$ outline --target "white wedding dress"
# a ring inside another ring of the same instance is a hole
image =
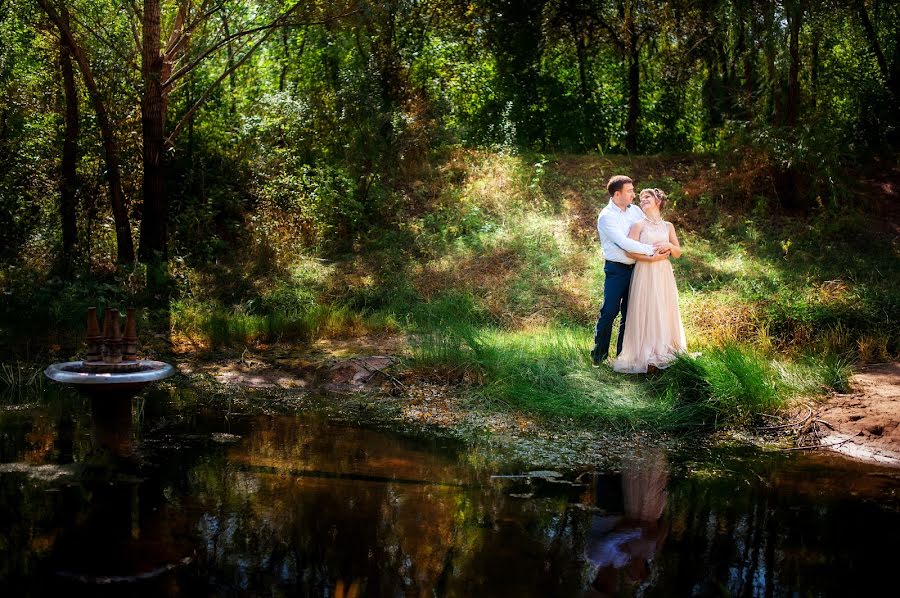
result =
[[[622,351],[611,365],[615,371],[626,373],[646,373],[650,365],[663,369],[672,363],[679,353],[686,352],[686,341],[678,303],[678,292],[671,263],[668,259],[654,262],[638,261],[634,269],[630,287]],[[655,224],[647,220],[642,229],[639,241],[649,245],[669,240],[668,224],[664,221]]]

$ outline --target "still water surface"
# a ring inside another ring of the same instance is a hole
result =
[[[900,556],[900,472],[809,454],[763,455],[747,450],[671,454],[649,449],[624,459],[615,471],[579,471],[518,477],[525,469],[486,458],[484,453],[443,440],[414,438],[338,423],[313,413],[271,415],[252,408],[235,409],[181,392],[157,392],[123,409],[92,410],[89,401],[65,393],[32,403],[16,401],[0,403],[0,596],[72,595],[311,596],[590,596],[617,595],[680,596],[839,596],[893,593]]]

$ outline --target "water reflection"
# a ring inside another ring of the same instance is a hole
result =
[[[596,503],[607,508],[608,513],[595,516],[588,534],[586,556],[594,568],[592,590],[611,595],[622,588],[630,588],[647,579],[653,559],[661,548],[666,536],[666,525],[661,521],[667,500],[668,464],[665,453],[658,449],[646,449],[623,460],[621,474],[617,480],[608,476],[595,476]],[[610,499],[621,495],[621,505],[610,503]],[[608,485],[620,482],[620,494]]]
[[[890,580],[900,527],[900,480],[895,473],[806,455],[784,458],[736,452],[694,462],[647,448],[622,462],[619,473],[591,472],[576,480],[512,478],[490,479],[498,469],[470,450],[438,440],[419,440],[334,423],[310,414],[300,416],[231,412],[159,392],[139,410],[97,416],[86,403],[65,399],[22,410],[0,411],[0,595],[42,595],[52,592],[207,595],[404,596],[793,595],[854,595]],[[48,468],[75,472],[61,477],[35,475]],[[876,547],[861,530],[877,530],[882,542]]]

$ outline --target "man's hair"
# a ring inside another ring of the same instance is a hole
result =
[[[665,205],[667,198],[667,194],[658,188],[646,188],[640,191],[639,197],[643,197],[646,193],[647,194],[653,197],[656,201],[661,212]]]
[[[625,184],[634,183],[630,177],[623,175],[615,175],[609,179],[606,187],[609,195],[611,197],[618,191],[619,191],[623,188]]]

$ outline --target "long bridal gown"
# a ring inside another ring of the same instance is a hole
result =
[[[630,289],[622,351],[611,365],[615,371],[625,373],[646,373],[650,365],[663,369],[672,363],[678,354],[686,351],[686,341],[678,303],[678,292],[671,263],[668,259],[652,262],[638,261],[634,269]],[[640,235],[640,241],[648,245],[669,240],[668,224],[664,221],[656,224],[646,220]]]

